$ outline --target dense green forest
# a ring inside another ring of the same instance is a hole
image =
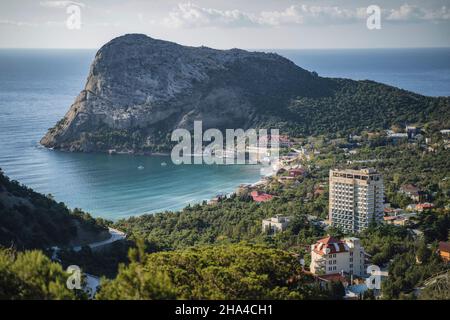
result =
[[[16,181],[12,181],[0,171],[0,245],[6,247],[12,246],[18,249],[45,248],[56,245],[68,245],[77,240],[80,229],[85,234],[92,238],[103,237],[107,236],[105,225],[106,222],[101,219],[94,219],[88,214],[78,209],[70,210],[62,203],[58,203],[50,196],[45,196],[36,192],[20,184]]]
[[[254,245],[238,244],[236,245],[202,246],[176,251],[147,254],[139,251],[139,247],[130,252],[131,263],[126,267],[121,268],[116,278],[103,284],[97,298],[102,299],[258,299],[317,299],[331,297],[331,292],[327,290],[321,290],[312,277],[303,273],[297,258],[284,251]]]
[[[69,265],[78,265],[84,272],[95,275],[104,276],[111,279],[116,277],[117,275],[120,264],[129,264],[128,254],[128,250],[135,247],[135,237],[130,237],[132,239],[113,242],[100,250],[93,250],[88,246],[82,247],[80,251],[75,251],[69,248],[60,250],[58,256],[61,261],[62,266],[66,269]],[[149,249],[146,251],[150,251],[150,247]]]
[[[214,205],[195,205],[176,212],[169,212],[140,216],[118,221],[115,226],[128,233],[140,237],[144,237],[150,247],[155,250],[177,249],[200,244],[225,243],[230,243],[242,241],[263,242],[267,237],[261,231],[261,220],[277,213],[281,214],[301,212],[301,202],[290,202],[279,199],[268,203],[256,204],[250,200],[237,197],[233,197]],[[305,236],[319,236],[322,232],[307,221],[304,216],[298,215],[292,227],[302,231]]]
[[[344,79],[332,79],[334,90],[329,94],[325,94],[320,97],[301,97],[292,101],[287,109],[288,113],[280,128],[285,129],[293,136],[306,135],[318,135],[323,134],[331,136],[343,136],[347,134],[355,134],[367,130],[371,131],[375,130],[388,129],[394,125],[403,126],[410,123],[424,124],[436,120],[442,128],[450,127],[450,101],[449,97],[437,98],[427,97],[372,81],[355,81]]]
[[[62,268],[60,264],[53,262],[40,251],[33,251],[17,252],[11,249],[4,249],[0,248],[0,300],[16,300],[25,299],[36,300],[71,299],[86,298],[82,292],[70,290],[66,287],[67,274]]]
[[[398,251],[389,267],[389,276],[382,284],[383,295],[385,299],[410,299],[414,298],[413,293],[414,289],[425,280],[430,277],[441,272],[449,269],[447,265],[440,258],[436,253],[436,245],[430,247],[424,242],[420,242],[413,244],[409,244],[408,250],[402,253]],[[430,289],[428,294],[433,293]]]

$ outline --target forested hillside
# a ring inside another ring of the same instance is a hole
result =
[[[109,236],[106,227],[103,226],[104,221],[100,219],[95,220],[88,214],[76,209],[72,211],[67,208],[63,203],[58,203],[49,196],[42,195],[25,186],[21,185],[16,181],[12,181],[0,171],[0,246],[9,247],[13,246],[18,249],[45,248],[56,245],[62,246],[66,245],[81,244],[105,238]]]
[[[356,134],[366,130],[370,131],[384,129],[388,129],[392,126],[398,125],[402,127],[410,123],[423,124],[433,121],[438,122],[441,129],[450,127],[450,97],[434,98],[424,96],[372,81],[356,81],[344,79],[331,79],[330,83],[333,89],[331,94],[324,94],[319,97],[301,97],[294,99],[287,108],[286,115],[280,114],[281,121],[279,125],[293,135],[317,135],[324,134],[330,136],[344,136],[348,134]]]

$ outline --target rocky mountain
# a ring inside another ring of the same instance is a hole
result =
[[[130,34],[113,39],[98,51],[91,67],[85,88],[78,96],[63,119],[42,138],[41,143],[45,146],[58,149],[87,152],[114,149],[118,151],[149,152],[169,150],[171,131],[176,128],[192,128],[194,120],[203,120],[203,128],[244,128],[255,127],[278,128],[288,133],[299,134],[333,133],[337,131],[352,132],[369,128],[384,128],[394,123],[419,122],[433,120],[442,121],[442,111],[448,123],[449,98],[434,99],[369,81],[355,81],[320,77],[315,73],[302,69],[286,58],[273,53],[251,52],[237,49],[217,50],[205,47],[189,47],[151,38],[140,34]]]

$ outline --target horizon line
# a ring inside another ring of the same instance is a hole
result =
[[[243,47],[215,48],[202,45],[196,47],[206,47],[219,50],[223,50],[240,49],[249,51],[250,50],[379,50],[394,49],[392,50],[401,49],[450,49],[450,46],[424,46],[420,47],[418,46],[414,46],[408,47],[409,46],[401,47],[344,47],[346,48],[338,47],[328,47],[320,48],[322,47],[300,48],[272,48],[268,47],[264,48],[249,48]],[[103,45],[99,47],[73,48],[57,47],[0,47],[0,50],[99,50]],[[189,44],[185,46],[190,46]]]

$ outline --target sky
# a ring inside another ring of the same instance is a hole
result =
[[[324,0],[130,0],[82,0],[76,1],[0,0],[0,48],[98,48],[115,37],[129,33],[142,33],[152,37],[194,46],[202,45],[223,49],[231,48],[258,49],[277,48],[281,49],[338,48],[445,47],[450,47],[450,0],[342,0],[338,1]],[[380,13],[379,28],[368,28],[367,20],[374,22],[376,11],[366,11],[370,5],[376,5]]]

